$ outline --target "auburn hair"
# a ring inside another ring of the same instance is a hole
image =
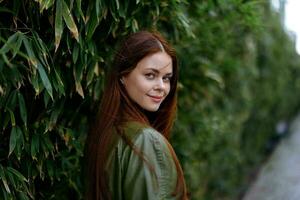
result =
[[[168,140],[170,136],[170,131],[173,125],[177,106],[177,95],[178,65],[175,51],[160,34],[156,32],[141,31],[132,34],[124,40],[120,48],[116,53],[111,69],[107,76],[106,85],[104,89],[98,113],[96,119],[89,132],[86,150],[87,163],[86,200],[105,200],[110,199],[107,176],[105,173],[105,169],[109,145],[114,133],[112,130],[115,128],[129,146],[133,147],[122,133],[122,123],[128,121],[136,121],[150,126],[158,131]],[[121,77],[131,72],[137,65],[140,60],[149,55],[156,53],[162,51],[166,52],[172,58],[173,75],[170,81],[170,92],[161,104],[157,112],[147,112],[140,107],[130,99],[125,89],[120,81]],[[175,163],[178,176],[174,195],[181,195],[181,199],[187,199],[186,192],[186,188],[182,170],[178,160],[171,146],[169,148]]]

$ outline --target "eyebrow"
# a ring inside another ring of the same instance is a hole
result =
[[[156,69],[152,68],[146,68],[146,70],[151,70],[158,74],[160,73],[160,71]],[[165,74],[169,76],[173,75],[173,73],[171,72],[168,73]]]

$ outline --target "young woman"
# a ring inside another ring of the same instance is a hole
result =
[[[86,195],[89,200],[107,199],[120,200],[138,200],[187,199],[186,188],[182,170],[173,149],[168,141],[176,110],[176,93],[178,74],[178,68],[175,52],[160,34],[143,31],[130,35],[125,41],[117,53],[105,87],[97,119],[89,135],[87,148],[88,166],[87,190]]]

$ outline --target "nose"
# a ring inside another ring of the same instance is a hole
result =
[[[155,89],[160,90],[164,90],[165,88],[165,84],[163,80],[164,79],[158,79],[155,86]]]

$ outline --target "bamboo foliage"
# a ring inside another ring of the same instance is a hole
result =
[[[5,0],[0,2],[0,127],[0,199],[82,199],[83,189],[82,180],[80,176],[83,156],[83,149],[89,122],[93,118],[101,92],[106,69],[111,59],[117,39],[131,32],[144,28],[155,27],[161,22],[167,23],[163,18],[172,15],[178,24],[170,23],[170,26],[183,30],[183,25],[178,26],[182,21],[181,1],[139,1],[127,2],[96,0],[85,1],[79,0]],[[171,12],[176,6],[177,12]],[[150,13],[145,17],[145,11]]]
[[[270,141],[275,137],[274,130],[277,121],[281,119],[289,119],[299,107],[300,96],[293,92],[299,90],[300,61],[291,41],[280,25],[278,15],[271,10],[267,1],[218,0],[200,1],[172,0],[135,0],[131,1],[105,0],[0,0],[0,199],[83,199],[84,178],[82,173],[85,161],[83,157],[84,146],[89,124],[94,119],[101,94],[106,73],[111,64],[112,57],[120,40],[129,33],[145,29],[157,29],[174,44],[178,53],[180,68],[178,119],[175,126],[172,142],[184,168],[187,183],[192,199],[235,199],[245,188],[245,181],[250,170],[262,159]]]

